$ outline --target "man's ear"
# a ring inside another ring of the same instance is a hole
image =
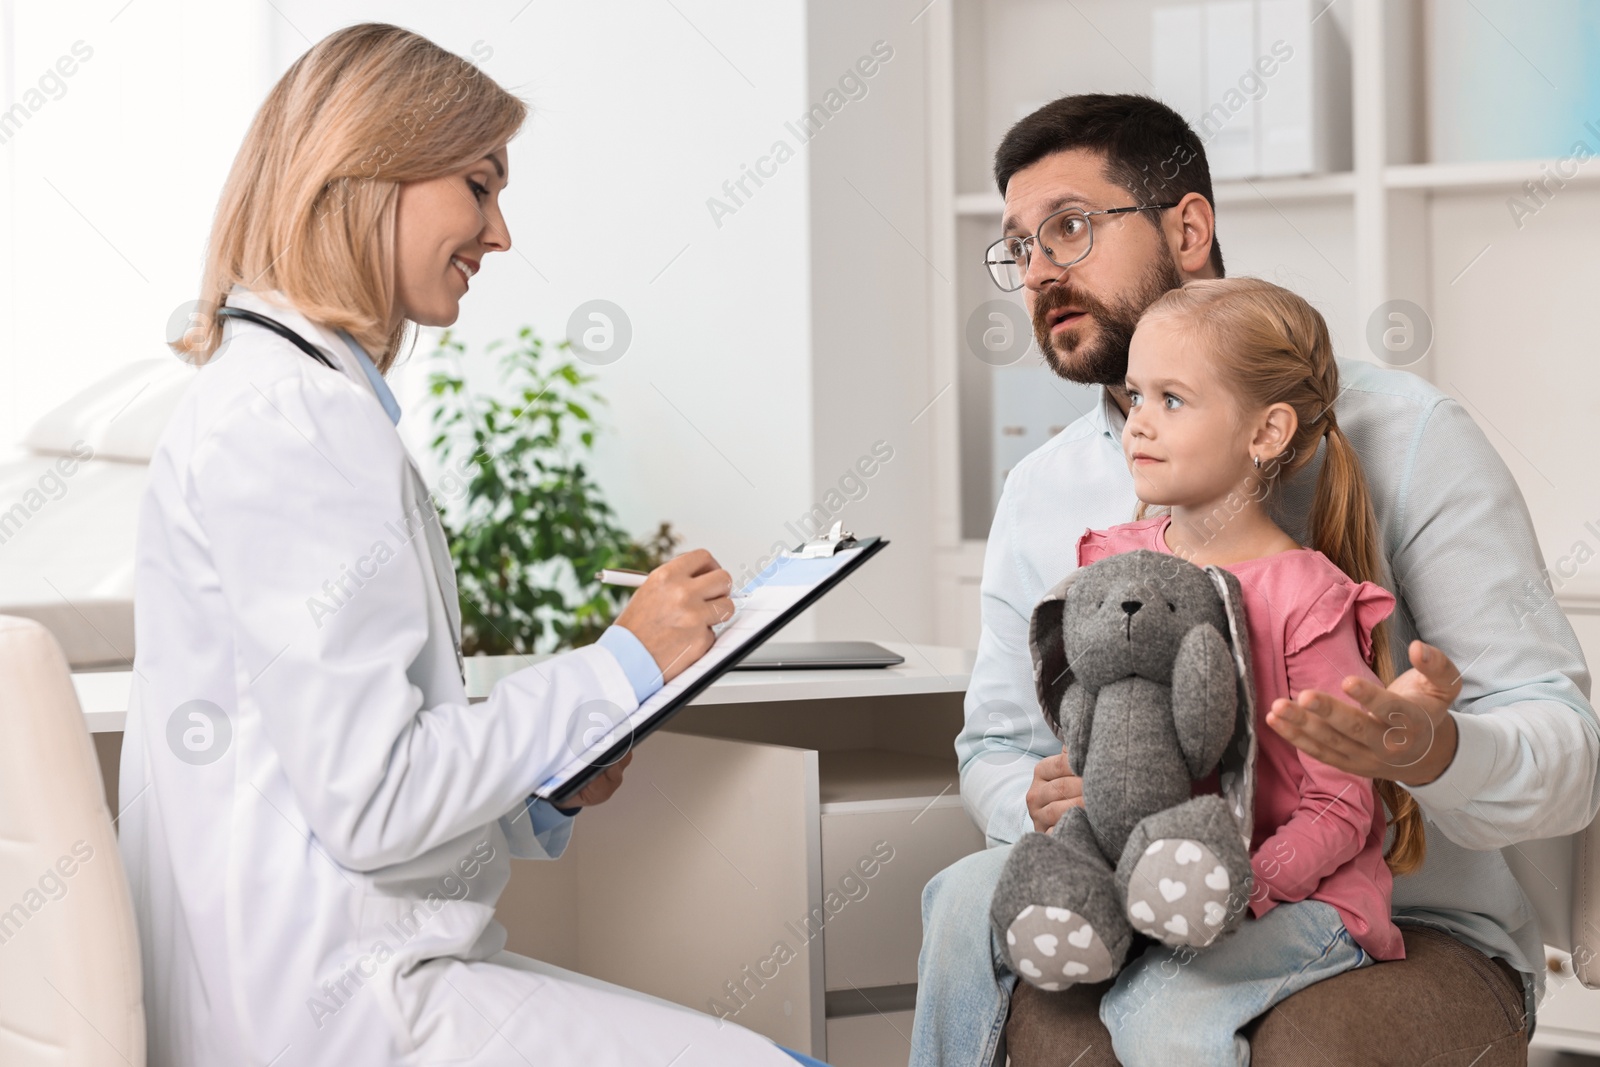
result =
[[[1163,231],[1177,267],[1186,280],[1212,277],[1211,252],[1215,221],[1212,206],[1198,193],[1191,192],[1184,195],[1176,207],[1166,212]]]

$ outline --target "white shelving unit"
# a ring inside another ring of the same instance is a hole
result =
[[[1397,165],[1387,167],[1384,174],[1385,186],[1392,190],[1458,191],[1501,193],[1518,191],[1524,182],[1539,179],[1545,171],[1560,166],[1560,160],[1532,160],[1465,163]],[[1600,188],[1600,169],[1580,170],[1571,178],[1562,180],[1568,185],[1584,188]]]
[[[1354,174],[1346,173],[1287,178],[1215,182],[1213,191],[1217,205],[1246,204],[1261,201],[1283,202],[1346,199],[1352,197],[1355,189]],[[991,218],[997,222],[1003,211],[1003,199],[996,191],[958,194],[955,198],[954,211],[955,215]],[[1394,170],[1414,170],[1423,168],[1390,168]]]

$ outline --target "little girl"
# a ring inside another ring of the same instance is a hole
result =
[[[1240,1028],[1295,992],[1336,973],[1406,955],[1400,932],[1390,918],[1392,878],[1420,867],[1424,842],[1419,809],[1395,783],[1346,774],[1299,751],[1264,722],[1266,713],[1309,688],[1338,695],[1342,679],[1353,674],[1387,684],[1393,675],[1384,622],[1396,600],[1376,583],[1383,573],[1373,507],[1356,455],[1334,418],[1339,379],[1325,322],[1304,300],[1269,282],[1246,278],[1194,282],[1166,294],[1145,312],[1132,339],[1126,385],[1131,403],[1122,443],[1141,503],[1134,522],[1084,534],[1078,545],[1079,565],[1132,549],[1150,549],[1233,571],[1242,586],[1253,658],[1259,752],[1252,862],[1254,884],[1247,921],[1232,934],[1199,951],[1153,944],[1126,965],[1101,1001],[1100,1012],[1122,1065],[1248,1065],[1251,1050]],[[1273,522],[1268,510],[1276,489],[1311,462],[1326,441],[1309,522],[1311,545],[1304,548]],[[1394,817],[1394,847],[1384,856],[1386,820],[1380,797]],[[1143,518],[1149,504],[1166,507],[1160,518]]]

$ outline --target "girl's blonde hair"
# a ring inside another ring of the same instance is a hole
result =
[[[1353,580],[1386,584],[1386,571],[1371,494],[1354,448],[1336,421],[1334,407],[1339,394],[1339,376],[1326,323],[1318,311],[1296,294],[1258,278],[1195,280],[1164,294],[1147,309],[1144,316],[1174,315],[1191,328],[1213,360],[1219,376],[1246,412],[1288,403],[1297,413],[1298,426],[1288,448],[1260,471],[1267,499],[1313,460],[1324,437],[1327,444],[1310,514],[1311,547],[1321,552]],[[1396,782],[1379,778],[1375,783],[1396,832],[1386,860],[1394,876],[1418,870],[1425,856],[1425,835],[1420,810],[1414,798]],[[1386,686],[1396,675],[1390,643],[1387,619],[1373,628],[1371,668]],[[1147,506],[1141,503],[1136,517],[1143,518]]]
[[[408,324],[396,312],[395,223],[399,184],[452,174],[505,145],[521,127],[528,108],[471,63],[416,34],[391,25],[367,23],[336,31],[301,56],[271,90],[249,129],[226,182],[211,230],[196,326],[172,345],[181,356],[197,365],[208,360],[221,342],[222,322],[212,314],[234,287],[281,291],[296,310],[317,323],[349,332],[386,372],[396,359]]]

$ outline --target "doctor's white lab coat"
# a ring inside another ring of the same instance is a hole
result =
[[[458,664],[459,620],[454,573],[427,489],[353,353],[336,333],[316,327],[273,295],[236,291],[228,303],[274,317],[325,351],[344,372],[330,370],[264,327],[230,321],[222,353],[200,371],[159,442],[137,522],[135,677],[121,763],[120,840],[140,925],[150,1057],[153,1067],[261,1067],[459,1064],[628,1065],[793,1064],[766,1039],[703,1015],[504,952],[505,932],[492,915],[515,858],[555,858],[564,848],[574,820],[524,798],[567,757],[567,728],[579,704],[601,698],[631,711],[637,700],[613,654],[591,646],[506,677],[483,703],[469,704]]]

